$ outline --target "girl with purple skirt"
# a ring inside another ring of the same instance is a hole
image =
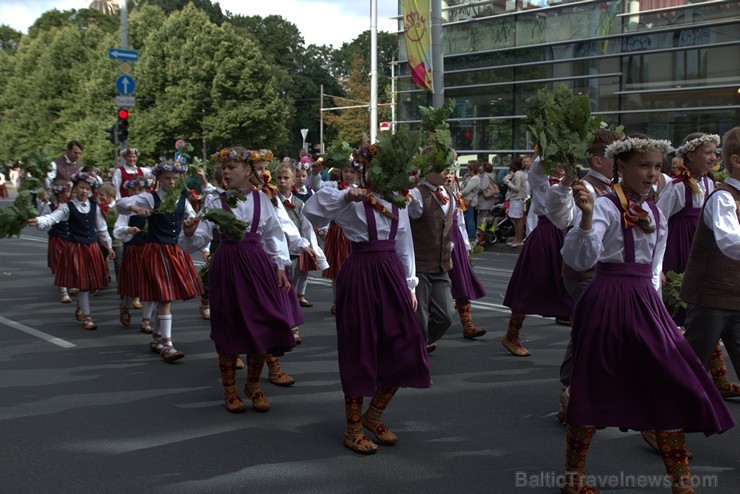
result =
[[[251,400],[254,410],[265,412],[271,406],[261,391],[260,380],[267,353],[281,354],[295,347],[290,321],[283,308],[284,296],[290,288],[285,268],[291,265],[287,244],[274,208],[270,200],[263,192],[254,190],[249,180],[252,173],[252,164],[263,156],[263,151],[250,151],[241,147],[231,147],[213,155],[216,161],[221,165],[224,183],[228,189],[242,195],[233,208],[227,204],[228,194],[220,188],[206,200],[204,210],[218,208],[233,212],[236,218],[249,224],[242,242],[221,233],[221,242],[213,258],[210,273],[210,304],[214,309],[211,314],[211,337],[218,353],[226,408],[231,413],[241,413],[247,408],[235,388],[235,373],[238,354],[247,354],[248,377],[244,390]],[[192,253],[201,249],[212,239],[213,224],[208,220],[185,223],[183,243]]]
[[[381,421],[383,411],[400,386],[423,388],[431,386],[429,366],[423,332],[415,316],[416,302],[414,292],[417,282],[411,232],[407,210],[392,206],[393,214],[388,213],[389,203],[365,189],[325,187],[316,192],[305,204],[304,215],[319,229],[334,221],[352,243],[349,255],[337,279],[337,325],[339,368],[344,393],[347,426],[343,442],[346,447],[361,454],[375,453],[378,446],[362,433],[362,426],[373,432],[380,444],[394,445],[399,439]],[[362,414],[363,396],[373,396],[369,408]]]
[[[584,185],[573,186],[574,199],[581,213],[566,236],[563,252],[563,260],[578,271],[596,266],[596,275],[577,301],[573,313],[573,371],[567,415],[566,472],[562,491],[568,493],[598,493],[586,484],[584,468],[589,445],[597,427],[616,427],[639,430],[655,429],[658,445],[675,493],[692,493],[684,431],[712,434],[723,432],[736,423],[697,357],[669,316],[659,295],[661,268],[666,239],[666,224],[655,204],[645,201],[659,173],[663,157],[670,149],[670,142],[633,137],[608,145],[605,156],[614,160],[622,181],[608,194],[595,200]]]
[[[672,271],[679,274],[685,271],[702,208],[707,198],[714,189],[714,181],[706,177],[717,161],[716,149],[720,142],[720,136],[701,133],[693,133],[686,137],[684,144],[676,150],[676,156],[683,160],[683,165],[678,167],[676,176],[660,194],[657,204],[668,220],[668,236],[665,257],[663,263],[663,274]],[[678,326],[683,325],[685,318],[685,309],[677,309],[673,319]],[[669,311],[673,311],[673,307],[667,307]]]
[[[485,335],[487,331],[474,325],[472,321],[471,308],[471,300],[481,299],[487,294],[471,266],[469,257],[470,245],[467,235],[464,214],[465,206],[460,193],[455,173],[451,171],[447,175],[447,185],[455,192],[452,203],[455,209],[451,231],[453,247],[451,254],[452,258],[452,269],[447,273],[450,279],[451,291],[463,328],[463,338],[471,339]]]
[[[502,345],[514,356],[526,357],[532,354],[520,344],[519,335],[524,320],[527,314],[538,314],[545,317],[555,317],[558,324],[569,325],[573,302],[564,285],[562,278],[562,257],[560,253],[563,243],[563,231],[554,226],[546,215],[545,194],[550,182],[542,169],[539,159],[535,159],[529,174],[532,202],[530,213],[538,215],[538,224],[528,236],[511,276],[503,304],[512,310],[506,334],[502,339]],[[511,161],[520,160],[517,156]]]

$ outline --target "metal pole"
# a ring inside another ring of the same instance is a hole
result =
[[[324,108],[323,104],[324,90],[324,86],[322,83],[320,86],[320,140],[320,153],[323,154],[324,152],[324,132],[323,111]]]
[[[127,45],[128,37],[127,12],[127,0],[119,0],[120,5],[121,25],[121,49],[128,49],[128,43]]]
[[[443,25],[441,0],[432,0],[432,23],[431,27],[432,65],[432,74],[434,90],[432,100],[432,105],[436,108],[443,106],[444,102],[444,67],[442,37],[442,23]]]
[[[394,135],[396,131],[396,90],[395,69],[396,61],[392,59],[391,66],[391,131]]]
[[[205,163],[206,159],[206,146],[205,129],[204,125],[205,113],[205,109],[203,105],[202,106],[202,119],[201,123],[202,133],[202,152],[203,160]]]
[[[377,0],[371,0],[371,24],[370,28],[371,38],[371,65],[370,105],[370,142],[375,143],[377,139],[378,123],[377,119],[378,89],[377,54]]]

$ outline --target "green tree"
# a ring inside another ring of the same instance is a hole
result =
[[[214,3],[209,0],[138,0],[135,4],[135,8],[142,9],[148,6],[154,6],[159,8],[167,15],[183,10],[187,5],[191,4],[206,14],[210,21],[218,25],[222,24],[226,18],[218,2]],[[129,0],[129,4],[133,3]]]
[[[338,138],[346,141],[355,147],[369,140],[369,115],[368,108],[355,108],[340,110],[335,113],[328,113],[325,121],[336,130]],[[368,73],[364,70],[362,58],[356,54],[351,63],[347,79],[345,84],[347,96],[334,98],[334,106],[352,106],[368,102],[370,95],[370,79]]]
[[[0,26],[0,51],[10,54],[15,52],[22,36],[22,33],[4,24]]]

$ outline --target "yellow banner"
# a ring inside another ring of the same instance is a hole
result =
[[[402,0],[403,11],[404,33],[408,60],[413,82],[426,91],[433,92],[432,73],[431,28],[430,0]]]

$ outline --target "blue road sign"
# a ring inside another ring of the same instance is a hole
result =
[[[134,91],[136,86],[133,78],[127,75],[122,75],[117,78],[115,83],[116,89],[121,95],[126,96],[131,95]]]
[[[132,50],[125,50],[117,48],[110,48],[109,51],[109,58],[112,59],[133,61],[137,61],[139,59],[139,55],[138,51]]]

